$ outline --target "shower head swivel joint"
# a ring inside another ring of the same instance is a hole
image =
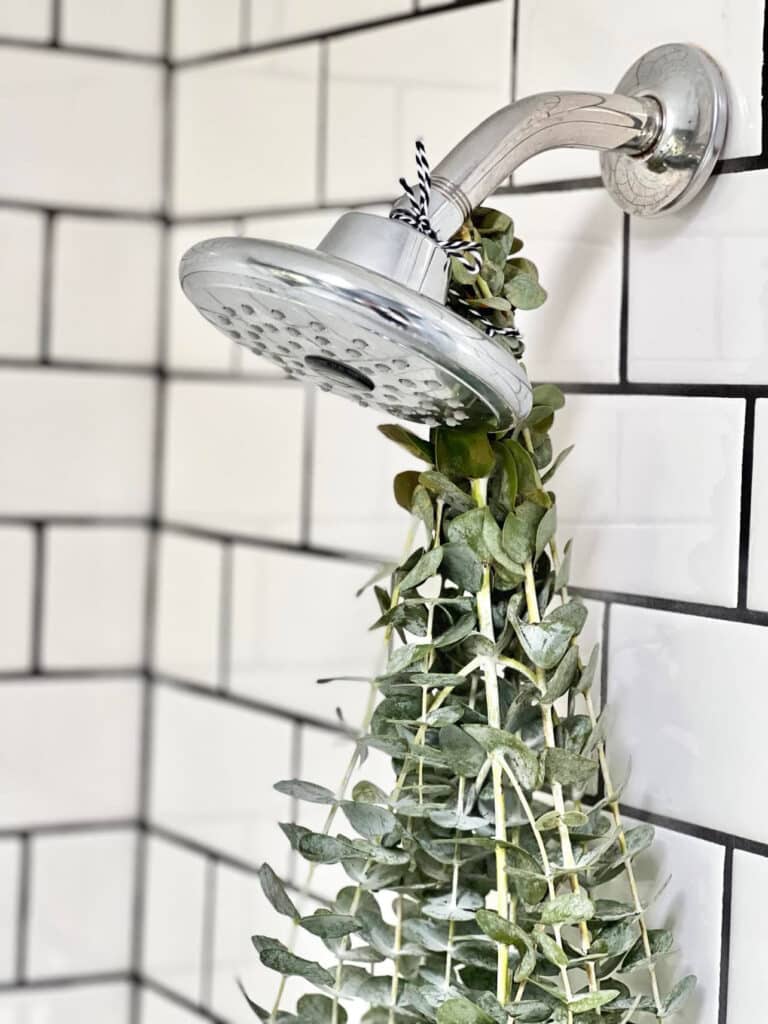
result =
[[[217,238],[196,244],[180,261],[182,290],[206,319],[237,343],[277,364],[288,374],[403,419],[430,424],[482,424],[490,430],[504,430],[525,417],[531,408],[531,390],[525,371],[501,338],[488,336],[446,307],[450,260],[441,244],[403,221],[354,211],[344,214],[314,250],[247,238]],[[527,159],[546,150],[564,147],[600,150],[603,182],[613,199],[628,213],[650,217],[681,208],[698,193],[709,178],[723,146],[727,120],[727,94],[719,68],[705,52],[689,45],[669,44],[648,52],[624,75],[615,94],[564,92],[533,95],[499,110],[467,135],[434,170],[428,217],[437,238],[450,239],[471,212]],[[408,207],[407,194],[395,202],[395,211]]]

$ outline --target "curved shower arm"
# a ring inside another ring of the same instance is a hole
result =
[[[440,236],[448,238],[459,228],[470,212],[507,179],[515,168],[537,154],[556,148],[583,148],[603,151],[620,149],[640,153],[653,145],[661,129],[661,113],[658,103],[649,97],[636,98],[617,94],[570,92],[531,95],[498,110],[467,135],[435,168],[432,177],[431,223]]]

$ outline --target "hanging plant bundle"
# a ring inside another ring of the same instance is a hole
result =
[[[273,908],[317,939],[317,960],[300,958],[286,944],[262,934],[252,937],[262,963],[284,977],[271,1011],[248,999],[262,1021],[344,1024],[347,1004],[362,1008],[369,1024],[596,1024],[623,1024],[667,1017],[681,1007],[696,983],[691,975],[662,992],[655,965],[673,948],[669,930],[647,928],[645,915],[653,895],[640,891],[633,863],[654,841],[650,825],[623,826],[619,808],[621,788],[611,777],[605,754],[605,716],[594,705],[600,651],[579,649],[586,607],[568,593],[570,542],[561,551],[556,540],[557,504],[550,482],[569,450],[554,457],[549,432],[565,398],[556,387],[543,384],[536,391],[528,420],[504,436],[446,426],[435,428],[427,441],[397,424],[379,428],[423,464],[395,478],[395,499],[422,522],[426,539],[375,591],[388,650],[385,672],[371,683],[378,697],[341,788],[337,793],[304,780],[278,782],[280,792],[329,807],[324,831],[283,824],[290,845],[310,865],[341,864],[351,879],[331,904],[304,917],[268,864],[259,874]],[[481,244],[483,265],[479,276],[455,261],[451,303],[520,345],[514,329],[514,308],[531,308],[545,299],[534,264],[517,256],[520,245],[508,216],[483,208],[463,230],[463,238]],[[394,780],[389,793],[364,779],[346,792],[353,770],[372,748],[390,757]],[[292,1013],[280,1008],[285,977],[302,976],[311,988]]]

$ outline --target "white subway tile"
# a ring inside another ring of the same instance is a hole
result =
[[[612,92],[625,72],[645,52],[658,45],[678,41],[691,42],[705,49],[718,61],[728,83],[731,102],[725,156],[742,156],[761,152],[761,87],[763,6],[760,0],[701,0],[695,5],[687,3],[671,4],[663,0],[645,0],[640,17],[633,17],[630,31],[625,20],[616,16],[616,7],[608,0],[583,0],[578,4],[563,5],[556,0],[522,0],[519,14],[517,96],[567,89]],[[541,155],[515,173],[515,180],[525,182],[595,175],[599,173],[597,154],[566,149]]]
[[[168,998],[158,994],[144,987],[141,992],[141,1024],[200,1024],[201,1018],[199,1014],[188,1010],[176,1004]]]
[[[113,679],[92,681],[73,680],[46,682],[40,680],[8,681],[0,689],[0,748],[3,752],[4,777],[6,781],[0,791],[0,827],[21,827],[47,823],[127,818],[136,813],[139,754],[139,682]]]
[[[0,527],[0,564],[4,567],[0,583],[0,667],[4,670],[21,670],[28,667],[30,658],[33,605],[34,554],[32,531],[24,527]]]
[[[4,0],[0,14],[0,36],[11,38],[18,38],[37,41],[46,41],[50,39],[52,24],[51,0]]]
[[[380,633],[369,633],[369,626],[379,615],[371,590],[357,599],[354,593],[372,573],[371,568],[331,559],[248,548],[235,548],[232,626],[231,687],[260,701],[334,721],[336,707],[340,704],[350,725],[357,725],[368,693],[365,683],[339,683],[317,686],[316,679],[329,676],[370,675],[382,666],[380,654],[383,646]]]
[[[764,1012],[765,1000],[765,979],[768,974],[768,948],[762,936],[762,924],[765,919],[768,897],[768,858],[738,850],[734,852],[728,987],[728,1023],[733,1024],[758,1020]]]
[[[235,354],[240,350],[230,340],[214,328],[197,310],[184,294],[180,286],[178,271],[180,258],[191,246],[203,240],[216,237],[237,235],[235,224],[231,221],[223,221],[186,225],[175,225],[170,228],[169,263],[167,276],[168,298],[168,364],[172,370],[195,370],[228,371],[234,364]]]
[[[229,532],[249,534],[292,541],[299,537],[304,389],[292,383],[231,383],[177,382],[170,385],[166,441],[166,471],[164,479],[164,512],[168,519]]]
[[[160,57],[163,47],[164,0],[119,0],[105,5],[101,0],[67,0],[62,4],[61,37],[64,44],[108,49]]]
[[[768,223],[766,200],[768,193],[768,171],[757,171],[747,174],[719,175],[701,199],[678,213],[659,219],[635,218],[631,224],[628,375],[631,380],[724,383],[765,383],[768,379],[768,357],[765,344],[768,320],[764,299],[766,268],[763,252]]]
[[[398,178],[416,179],[414,144],[416,137],[423,135],[429,158],[434,167],[458,141],[488,115],[509,101],[512,39],[511,2],[484,4],[333,39],[329,44],[328,147],[327,196],[343,201],[393,196],[399,193]],[[467,39],[483,39],[483,59],[473,63],[471,75],[457,74],[457,69],[467,67]]]
[[[145,902],[142,959],[144,975],[194,1002],[199,998],[200,975],[203,944],[203,925],[207,861],[200,855],[161,838],[150,837],[147,849],[147,884]]]
[[[61,216],[55,223],[51,339],[51,351],[54,358],[149,365],[156,360],[158,345],[158,291],[162,229],[158,223],[105,218]]]
[[[768,781],[764,759],[763,708],[768,699],[755,684],[755,671],[768,660],[768,633],[761,626],[613,605],[611,617],[608,699],[616,714],[609,748],[613,758],[621,764],[632,754],[633,770],[625,795],[628,805],[768,842],[768,825],[763,816],[755,815],[750,795]]]
[[[721,846],[665,829],[657,829],[652,849],[633,861],[641,897],[646,902],[654,897],[669,879],[669,883],[647,912],[647,920],[650,928],[668,928],[674,935],[674,953],[657,964],[657,974],[664,997],[684,975],[693,974],[698,978],[696,990],[682,1011],[674,1016],[678,1024],[718,1024],[719,979],[724,853]],[[625,900],[631,898],[624,874],[620,876],[599,894]],[[633,989],[648,993],[650,989],[645,971],[641,967],[630,976]],[[636,821],[625,819],[625,825],[637,825]]]
[[[82,373],[59,370],[5,370],[0,373],[0,431],[4,439],[0,451],[0,478],[2,482],[1,513],[22,515],[87,514],[145,515],[149,504],[153,384],[150,380],[112,374]]]
[[[766,464],[766,454],[768,450],[768,401],[760,400],[755,403],[755,425],[752,506],[749,558],[748,601],[749,607],[768,611],[768,574],[763,570],[768,563],[768,517],[763,513],[768,507],[768,468]]]
[[[215,213],[312,202],[316,199],[317,105],[318,50],[314,43],[272,53],[240,57],[177,71],[173,203],[176,214]]]
[[[79,1024],[92,1021],[107,1021],[111,1024],[129,1024],[130,985],[125,982],[81,985],[49,986],[40,989],[18,990],[0,994],[0,1021],[4,1024]]]
[[[0,353],[3,357],[35,359],[40,352],[40,325],[41,315],[44,231],[44,217],[41,213],[7,209],[0,211],[0,251],[2,255],[2,271],[0,277]]]
[[[18,908],[19,904],[20,854],[20,842],[16,839],[7,838],[0,840],[0,918],[4,923],[0,931],[0,981],[5,982],[11,981],[15,977]]]
[[[250,41],[256,44],[293,36],[299,36],[407,13],[412,10],[411,0],[326,0],[321,4],[309,4],[304,0],[250,0]]]
[[[172,33],[171,46],[173,59],[180,59],[234,49],[240,44],[240,22],[241,0],[216,0],[215,6],[208,0],[172,0]]]
[[[509,214],[525,244],[522,255],[532,260],[539,269],[541,282],[549,294],[545,304],[537,310],[516,313],[517,326],[523,331],[526,347],[526,367],[534,380],[584,381],[618,381],[622,274],[622,214],[602,188],[528,195],[494,196],[488,204]]]
[[[178,833],[255,864],[268,858],[278,872],[285,868],[288,847],[276,822],[290,820],[290,800],[273,790],[273,782],[290,776],[292,727],[289,723],[201,695],[181,692],[160,684],[157,689],[153,742],[152,819]]]
[[[585,587],[735,605],[737,584],[741,458],[744,402],[706,398],[569,395],[565,408],[558,416],[553,433],[555,451],[575,443],[575,449],[553,480],[560,507],[560,534],[574,539],[572,582]]]
[[[147,534],[144,528],[89,527],[51,527],[46,536],[46,550],[43,630],[43,660],[46,668],[68,668],[108,666],[140,667],[144,637],[147,561]]]
[[[408,469],[423,469],[427,467],[378,432],[377,426],[386,420],[383,413],[360,408],[346,400],[320,393],[317,398],[314,438],[311,537],[315,544],[398,559],[402,554],[410,526],[410,517],[395,501],[392,488],[393,477],[399,472]],[[419,530],[419,543],[423,543],[423,530]]]
[[[154,665],[158,671],[195,681],[216,685],[218,675],[221,586],[223,553],[220,544],[203,539],[164,533],[160,539],[158,577],[158,606],[155,633]]]
[[[0,165],[0,194],[5,198],[122,209],[155,210],[161,197],[161,123],[163,70],[158,66],[68,54],[54,50],[37,52],[4,47],[0,48],[0,98],[3,108],[4,159]]]
[[[95,972],[128,970],[130,966],[134,863],[136,852],[136,836],[132,829],[100,833],[45,835],[34,838],[31,847],[30,907],[28,945],[28,971],[30,977],[59,977]]]

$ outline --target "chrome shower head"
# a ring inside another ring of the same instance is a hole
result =
[[[728,104],[720,71],[710,57],[695,47],[674,44],[657,48],[636,62],[621,83],[628,94],[546,93],[520,100],[491,116],[462,141],[435,170],[426,223],[433,237],[401,220],[356,212],[344,214],[315,250],[246,238],[217,238],[197,244],[184,255],[179,269],[183,291],[205,318],[235,342],[279,365],[287,373],[396,417],[429,424],[482,424],[490,430],[503,430],[527,416],[531,406],[531,389],[524,370],[502,338],[488,336],[445,306],[450,262],[445,247],[434,238],[450,239],[476,205],[497,188],[519,164],[541,151],[564,146],[602,150],[604,183],[615,200],[628,212],[655,216],[686,204],[705,184],[723,147]],[[396,216],[413,201],[407,194],[394,205]]]

